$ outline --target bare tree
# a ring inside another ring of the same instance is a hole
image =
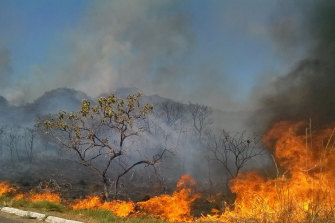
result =
[[[185,109],[183,104],[177,102],[169,101],[163,101],[159,106],[160,110],[162,111],[166,121],[167,125],[174,127],[177,123],[177,122],[182,120],[184,116],[185,112]]]
[[[188,108],[189,111],[191,115],[194,129],[198,136],[201,142],[202,138],[203,132],[206,126],[206,125],[211,124],[211,120],[209,118],[212,113],[212,109],[209,107],[204,105],[196,104],[189,103]]]
[[[141,95],[137,94],[135,95],[130,95],[125,99],[121,98],[117,98],[113,95],[99,98],[97,105],[91,106],[90,101],[86,100],[82,101],[81,109],[76,113],[61,111],[59,115],[39,123],[38,126],[47,134],[54,138],[62,148],[72,151],[76,154],[81,164],[92,169],[100,176],[104,186],[104,194],[106,199],[110,198],[111,189],[114,184],[114,195],[117,196],[118,192],[118,186],[120,179],[136,166],[143,164],[147,166],[153,166],[163,157],[165,150],[159,152],[150,159],[135,160],[125,144],[129,138],[140,135],[145,129],[143,122],[148,114],[154,107],[149,104],[141,106],[139,102]],[[118,166],[112,167],[112,163]]]
[[[33,128],[26,128],[24,132],[24,146],[26,150],[27,157],[30,163],[33,161],[33,155],[34,143],[36,134],[36,130]]]
[[[262,150],[257,146],[259,141],[256,137],[248,137],[243,133],[232,136],[222,129],[219,133],[209,133],[208,140],[208,147],[212,154],[215,160],[219,162],[226,171],[230,179],[235,178],[247,163],[257,156],[264,154]]]
[[[4,142],[5,140],[5,128],[6,127],[2,126],[0,128],[0,143],[1,141],[0,146],[0,159],[3,158],[5,151],[4,152],[5,148]]]
[[[4,153],[3,148],[4,150],[4,146],[3,144],[4,140],[4,136],[5,130],[4,132],[5,127],[3,126],[1,126],[0,129],[0,142],[1,140],[0,147],[0,157],[1,159]]]
[[[19,148],[22,137],[18,134],[16,130],[12,128],[11,127],[5,135],[5,145],[9,151],[10,155],[10,159],[13,166],[15,159],[15,155],[17,159],[19,162],[21,159],[20,153],[19,152]]]

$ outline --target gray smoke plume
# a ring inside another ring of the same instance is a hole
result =
[[[304,44],[305,51],[308,55],[296,65],[294,69],[285,76],[279,78],[270,85],[269,93],[262,97],[261,102],[262,104],[261,109],[265,114],[265,123],[270,124],[276,121],[283,120],[299,120],[306,121],[310,119],[317,125],[321,125],[335,121],[335,65],[334,61],[335,57],[335,1],[321,0],[323,1],[294,1],[298,6],[302,6],[300,13],[302,20],[299,25],[294,26],[289,22],[285,23],[280,26],[280,30],[290,30],[295,27],[292,38],[287,38],[288,35],[283,34],[275,39],[279,47],[284,48],[289,48],[287,52],[291,52],[296,49],[295,45]],[[298,44],[296,36],[301,37],[301,42]],[[255,115],[253,119],[259,121]]]
[[[134,1],[127,0],[117,1],[102,0],[90,2],[83,12],[82,16],[74,26],[64,31],[64,40],[49,49],[51,54],[43,64],[34,64],[24,79],[17,80],[4,91],[0,92],[11,104],[20,105],[33,101],[45,92],[58,88],[72,88],[86,93],[92,98],[112,91],[121,87],[137,87],[147,94],[157,94],[186,102],[190,100],[213,106],[231,108],[234,103],[230,96],[230,84],[221,85],[227,77],[220,72],[212,58],[201,60],[197,66],[192,59],[197,41],[194,28],[192,28],[192,16],[190,10],[178,1],[163,0],[159,1],[152,0]]]
[[[161,85],[163,79],[165,83],[163,89],[170,90],[174,85],[175,80],[180,74],[179,66],[192,45],[192,36],[189,32],[189,28],[187,16],[184,12],[180,12],[179,7],[176,1],[155,1],[151,0],[137,1],[106,1],[92,2],[86,10],[83,17],[73,29],[67,30],[64,34],[66,41],[56,49],[53,49],[53,54],[62,56],[49,58],[48,64],[41,64],[35,67],[27,79],[17,83],[14,89],[5,95],[8,100],[17,104],[32,101],[47,91],[61,87],[76,88],[94,97],[116,89],[122,86],[134,86],[151,92],[157,84]],[[148,81],[156,84],[148,85]]]

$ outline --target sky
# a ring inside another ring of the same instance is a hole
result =
[[[137,87],[147,94],[156,94],[183,102],[191,101],[208,105],[224,110],[235,110],[248,109],[252,103],[254,93],[260,84],[271,80],[286,73],[304,53],[304,48],[297,48],[287,56],[278,47],[277,35],[283,40],[288,27],[294,27],[299,21],[299,15],[293,10],[288,12],[277,0],[205,0],[159,0],[112,0],[108,1],[70,0],[35,0],[31,1],[9,0],[1,0],[0,8],[0,94],[15,105],[31,102],[47,91],[61,87],[68,87],[83,91],[91,97],[95,97],[122,87]]]

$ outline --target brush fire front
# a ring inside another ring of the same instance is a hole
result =
[[[234,219],[254,219],[260,222],[303,222],[307,220],[324,219],[334,218],[335,197],[334,180],[335,168],[334,170],[335,153],[334,146],[335,142],[334,129],[330,128],[321,129],[316,132],[312,131],[311,128],[306,128],[306,123],[300,122],[279,122],[263,136],[263,144],[274,151],[275,164],[277,168],[277,177],[273,179],[267,179],[256,172],[242,173],[230,182],[231,191],[237,195],[233,208],[229,208],[221,215],[211,216],[209,218],[224,221],[234,221]]]
[[[25,199],[33,202],[46,201],[57,203],[64,203],[71,207],[73,210],[88,209],[99,209],[111,211],[111,212],[120,217],[126,217],[132,215],[147,215],[162,218],[171,221],[191,221],[195,219],[191,215],[191,205],[194,200],[200,196],[195,191],[196,182],[188,175],[182,176],[177,185],[176,191],[171,195],[162,195],[155,197],[143,202],[123,201],[119,200],[107,201],[103,201],[99,196],[88,196],[87,198],[80,200],[76,200],[73,202],[62,201],[59,193],[46,192],[40,193],[31,192],[26,194],[19,193],[13,196],[14,200]],[[15,188],[6,182],[1,182],[2,190],[1,189],[2,195],[15,191]]]
[[[274,162],[277,169],[277,176],[273,178],[267,178],[255,171],[241,173],[234,179],[230,181],[230,190],[237,195],[233,205],[227,206],[221,210],[213,209],[211,214],[203,215],[197,218],[192,215],[192,203],[203,195],[196,193],[196,182],[188,174],[181,177],[174,192],[170,195],[165,194],[140,202],[115,200],[111,201],[104,201],[98,196],[89,196],[84,199],[71,202],[61,201],[76,210],[81,209],[99,209],[108,210],[120,217],[135,216],[151,216],[173,221],[189,222],[194,221],[210,221],[237,222],[250,219],[259,222],[302,222],[312,219],[329,219],[335,217],[335,191],[334,187],[335,181],[335,142],[334,129],[327,127],[314,132],[305,122],[277,122],[263,137],[263,143],[274,155]],[[59,194],[48,192],[39,194],[31,192],[27,194],[16,194],[13,199],[26,199],[34,202],[43,200],[60,203],[61,199]],[[0,182],[0,196],[10,193],[15,195],[16,188],[5,182]]]

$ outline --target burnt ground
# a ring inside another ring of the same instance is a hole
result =
[[[88,195],[93,195],[102,196],[103,185],[98,177],[88,169],[75,162],[63,159],[45,159],[30,163],[20,162],[12,163],[8,161],[0,163],[0,180],[6,180],[19,186],[19,193],[26,193],[32,190],[39,190],[47,185],[49,189],[60,193],[65,200],[70,201],[77,199],[81,199]],[[138,174],[124,179],[125,181],[121,182],[120,187],[121,195],[117,198],[123,200],[144,201],[161,194],[172,194],[176,186],[176,180],[170,179],[164,179],[164,182],[158,177],[148,174]],[[198,217],[202,214],[211,213],[212,209],[223,210],[225,205],[227,198],[220,193],[214,196],[201,189],[198,193],[203,195],[194,201],[191,206],[192,210],[191,215]]]
[[[40,186],[45,187],[47,184],[51,190],[62,193],[66,199],[73,199],[80,198],[88,194],[94,193],[96,191],[100,191],[102,186],[98,178],[87,169],[78,164],[68,160],[57,159],[59,160],[51,159],[46,159],[42,160],[34,161],[32,163],[22,162],[15,162],[14,164],[8,161],[0,163],[0,180],[8,181],[17,185],[20,187],[21,192],[27,192],[33,189],[38,189]]]
[[[36,160],[31,163],[22,161],[13,163],[9,161],[0,161],[0,180],[9,182],[17,185],[23,193],[42,188],[48,186],[50,190],[61,193],[66,200],[71,200],[81,198],[83,198],[88,195],[93,195],[102,196],[103,186],[99,177],[92,171],[90,169],[70,160],[60,159],[42,159],[40,160]],[[141,201],[148,197],[155,196],[164,193],[172,193],[176,185],[175,181],[163,184],[157,177],[139,173],[137,174],[129,174],[129,178],[125,177],[123,179],[120,183],[119,190],[121,192],[120,199],[128,200]]]

